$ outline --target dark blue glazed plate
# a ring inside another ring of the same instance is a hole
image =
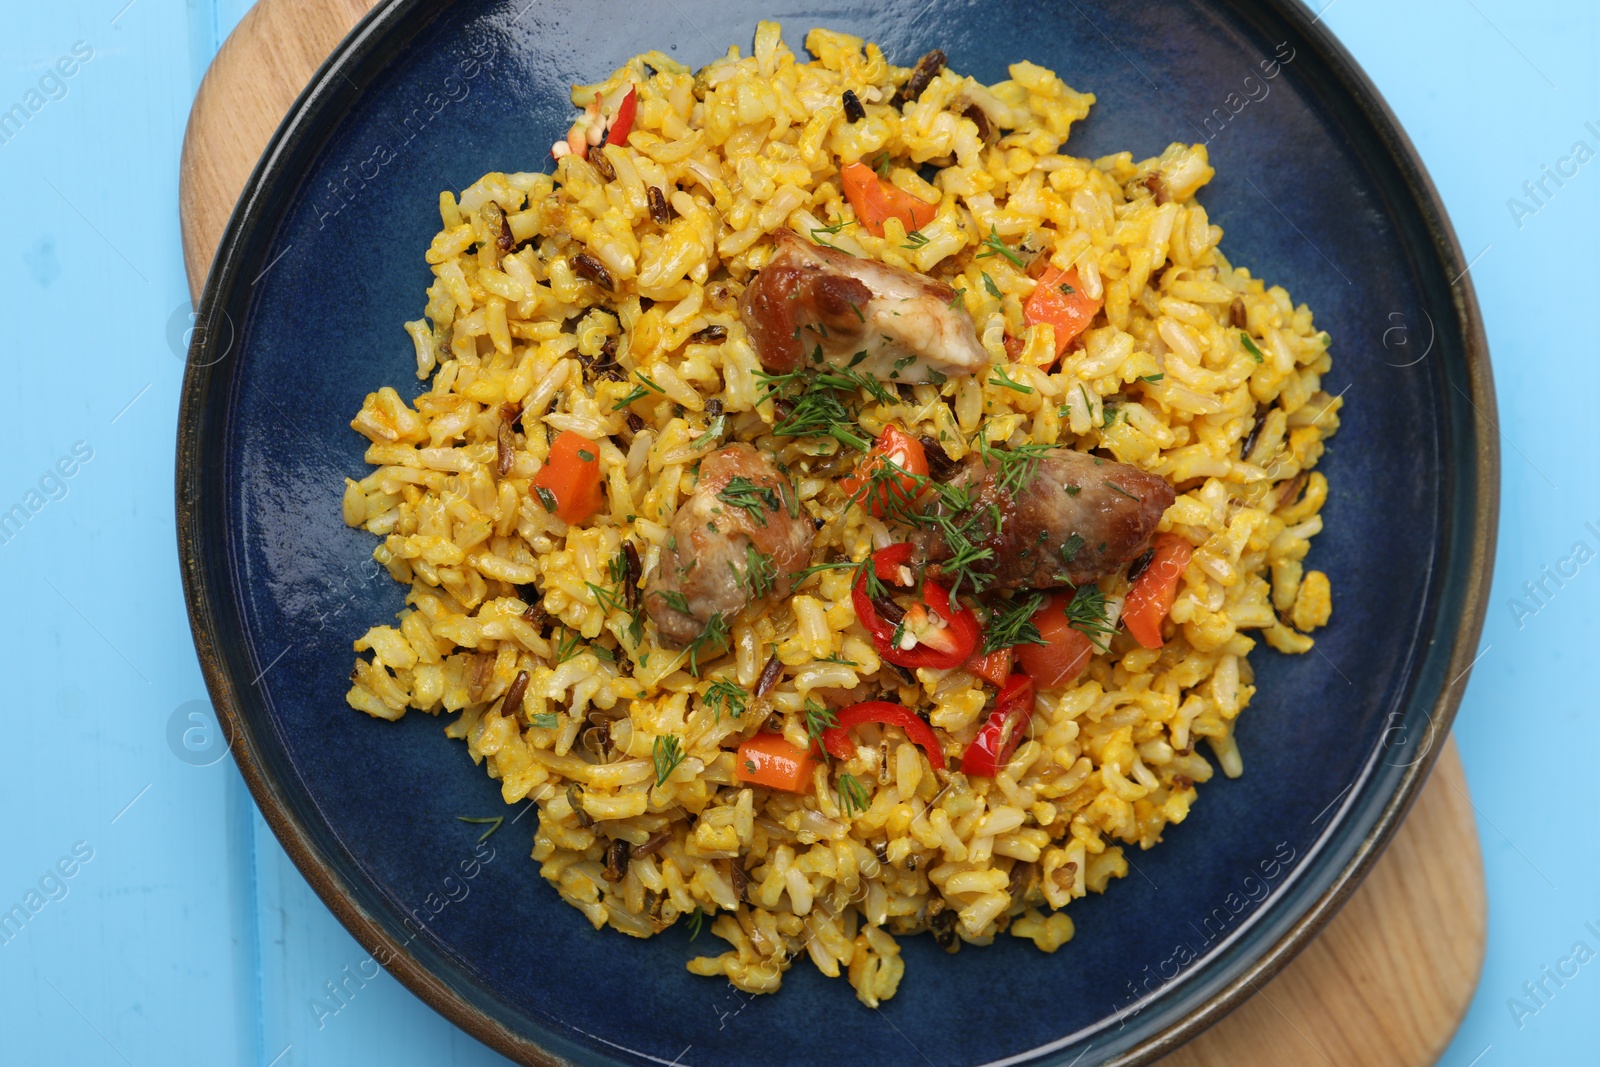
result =
[[[368,950],[433,1007],[489,1045],[524,1063],[930,1065],[1144,1063],[1215,1022],[1299,951],[1355,887],[1404,815],[1448,730],[1478,638],[1493,557],[1498,470],[1489,361],[1465,265],[1432,186],[1397,124],[1343,48],[1297,4],[1259,0],[1028,3],[898,0],[836,5],[524,0],[394,1],[367,17],[321,70],[271,142],[234,215],[207,283],[183,398],[178,455],[178,528],[192,627],[213,700],[235,736],[234,755],[266,818],[320,896]],[[1015,59],[1034,59],[1100,100],[1067,147],[1075,155],[1156,155],[1172,140],[1206,141],[1218,178],[1201,194],[1231,258],[1308,303],[1335,343],[1329,389],[1347,398],[1323,466],[1333,486],[1311,561],[1335,580],[1334,621],[1306,657],[1254,653],[1260,692],[1237,730],[1247,775],[1207,785],[1192,815],[1106,894],[1073,904],[1076,940],[1051,956],[1014,937],[948,957],[927,938],[905,939],[906,980],[880,1012],[861,1007],[847,984],[797,965],[778,996],[751,998],[683,968],[701,950],[680,926],[648,943],[593,929],[537,876],[524,809],[475,852],[476,828],[455,818],[503,811],[497,787],[426,714],[382,724],[344,706],[353,638],[401,607],[403,591],[371,562],[372,537],[340,521],[342,479],[364,472],[362,441],[347,426],[366,393],[386,383],[414,396],[412,349],[399,324],[420,314],[439,190],[462,188],[488,170],[540,170],[569,113],[569,83],[600,79],[633,53],[657,47],[696,67],[734,43],[748,50],[759,16],[781,20],[793,47],[819,23],[876,40],[902,65],[939,46],[955,68],[994,82]]]

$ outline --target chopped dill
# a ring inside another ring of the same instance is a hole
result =
[[[488,825],[488,829],[484,830],[476,840],[480,843],[500,828],[504,821],[504,816],[484,817],[475,817],[457,816],[457,820],[471,824]]]
[[[994,611],[985,630],[983,654],[1022,644],[1044,644],[1043,638],[1032,619],[1046,601],[1045,594],[1036,592],[1024,598],[1005,602],[1005,607]]]
[[[657,787],[662,786],[668,778],[687,757],[682,750],[680,738],[670,734],[656,737],[653,742],[652,753]]]
[[[837,784],[838,804],[841,811],[846,817],[866,811],[870,807],[871,799],[866,787],[862,782],[849,773],[840,773]]]
[[[1025,267],[1025,263],[1012,249],[999,239],[996,228],[992,225],[990,235],[981,243],[988,250],[977,254],[974,258],[979,259],[986,258],[997,255],[1003,255],[1015,265],[1020,268]]]
[[[724,710],[733,718],[741,718],[748,707],[748,693],[741,687],[728,679],[717,679],[707,690],[702,699],[704,704],[711,707],[714,712],[714,722],[719,722]]]

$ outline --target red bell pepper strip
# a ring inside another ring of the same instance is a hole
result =
[[[841,759],[850,759],[857,753],[848,733],[850,728],[861,723],[872,722],[900,727],[913,742],[923,749],[934,769],[943,770],[946,765],[938,740],[931,727],[912,711],[901,705],[885,701],[870,701],[845,707],[838,712],[836,725],[824,731],[822,738],[823,745],[830,754]]]
[[[850,497],[852,503],[861,503],[875,517],[882,517],[894,505],[909,506],[918,494],[919,480],[928,476],[929,467],[924,448],[920,441],[892,422],[884,428],[867,456],[851,475],[841,480],[840,486]],[[874,477],[877,471],[886,468],[886,461],[908,473]]]
[[[845,196],[854,209],[859,223],[875,237],[883,237],[883,221],[894,216],[900,219],[907,233],[915,232],[932,221],[937,216],[938,208],[887,182],[881,180],[871,167],[857,161],[841,168],[841,179]]]
[[[812,778],[812,770],[821,762],[809,752],[796,748],[780,734],[772,732],[761,732],[742,743],[738,750],[735,769],[738,780],[784,791],[802,793],[809,791]]]
[[[869,632],[880,657],[891,663],[910,668],[950,669],[964,664],[976,648],[982,633],[981,626],[972,610],[951,606],[948,589],[928,579],[922,583],[918,602],[904,612],[904,617],[895,624],[885,619],[869,593],[867,576],[864,567],[853,586],[852,598],[858,618]],[[908,543],[899,543],[874,552],[870,563],[879,580],[902,586],[900,571],[907,566],[913,547]],[[911,648],[902,648],[895,637],[911,634],[917,641]]]
[[[1010,676],[1014,657],[1013,648],[1009,646],[983,655],[974,655],[964,666],[967,671],[997,686],[1003,685]]]
[[[635,119],[637,106],[637,86],[630,86],[629,90],[620,103],[606,138],[606,145],[625,144]]]
[[[1174,601],[1179,580],[1192,555],[1192,546],[1175,533],[1160,533],[1155,539],[1152,557],[1144,570],[1135,581],[1126,599],[1122,617],[1130,634],[1145,648],[1154,649],[1163,647],[1161,627]]]
[[[1034,680],[1025,674],[1014,674],[997,694],[994,710],[962,757],[961,770],[968,776],[993,777],[1007,764],[1023,739],[1034,708]]]
[[[1086,635],[1072,626],[1066,611],[1074,596],[1072,589],[1052,595],[1031,619],[1043,642],[1016,646],[1015,651],[1019,665],[1042,689],[1058,686],[1078,676],[1087,665],[1094,651],[1094,646]]]

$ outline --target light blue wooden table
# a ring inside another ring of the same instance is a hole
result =
[[[177,231],[177,162],[188,107],[207,62],[248,5],[244,0],[90,0],[52,5],[2,0],[0,113],[21,104],[26,120],[0,124],[0,312],[8,336],[0,514],[21,504],[25,520],[0,529],[0,649],[8,742],[0,747],[0,912],[22,904],[27,921],[0,930],[0,1064],[478,1065],[505,1062],[444,1022],[386,975],[349,983],[365,955],[315,898],[262,823],[229,760],[208,752],[188,715],[205,696],[186,626],[173,535],[172,456],[188,302]],[[1600,6],[1589,0],[1335,0],[1323,15],[1377,82],[1415,140],[1451,211],[1483,303],[1498,377],[1504,480],[1498,574],[1482,652],[1456,727],[1479,815],[1490,893],[1489,957],[1472,1011],[1444,1062],[1454,1067],[1597,1062],[1594,1020],[1599,1012],[1600,876],[1594,755],[1600,745],[1595,668],[1600,637],[1600,446],[1596,446],[1600,365],[1595,318],[1600,192]]]

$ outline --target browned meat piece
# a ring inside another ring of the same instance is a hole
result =
[[[815,531],[811,519],[800,511],[794,485],[754,448],[741,442],[722,448],[702,459],[697,486],[674,514],[668,544],[645,593],[645,609],[655,622],[663,644],[682,648],[703,635],[714,616],[728,622],[747,606],[788,592],[794,574],[808,565]]]
[[[978,340],[973,323],[949,286],[929,278],[815,244],[786,229],[776,233],[778,252],[750,283],[741,301],[741,315],[758,355],[767,371],[784,374],[800,368],[820,350],[822,361],[886,381],[913,384],[944,380],[942,376],[971,373],[989,366],[991,359]]]
[[[1163,514],[1176,497],[1165,479],[1134,467],[1065,448],[1033,460],[1032,473],[1012,493],[996,483],[999,466],[972,454],[950,482],[974,492],[967,534],[975,546],[992,548],[992,556],[971,568],[993,577],[993,588],[1041,589],[1065,585],[1078,586],[1100,579],[1145,552]],[[937,576],[939,563],[952,557],[951,549],[937,530],[923,530],[917,535]]]

